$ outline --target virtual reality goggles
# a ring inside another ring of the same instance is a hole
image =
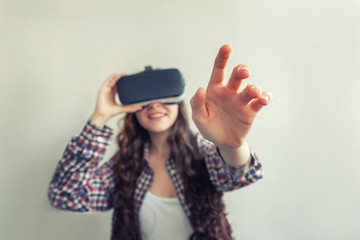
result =
[[[157,102],[168,104],[176,104],[181,102],[185,96],[185,83],[183,77],[178,69],[173,69],[153,70],[150,66],[146,66],[145,71],[140,73],[121,77],[117,82],[116,86],[120,101],[124,105],[140,105],[145,106],[152,103]]]

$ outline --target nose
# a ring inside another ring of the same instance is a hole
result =
[[[145,106],[145,108],[152,109],[159,107],[163,106],[161,105],[163,104],[159,102],[156,102],[149,104]]]

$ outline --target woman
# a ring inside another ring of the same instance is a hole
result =
[[[256,156],[250,149],[245,140],[256,116],[262,107],[268,104],[273,96],[270,92],[262,92],[260,88],[249,84],[244,90],[239,91],[242,80],[250,76],[249,68],[243,64],[235,67],[227,83],[223,84],[226,66],[231,52],[230,45],[224,45],[220,49],[215,61],[210,81],[206,90],[200,88],[191,100],[192,117],[201,134],[193,135],[189,128],[183,103],[167,105],[162,103],[153,103],[143,108],[139,106],[122,106],[115,103],[116,82],[121,75],[113,74],[104,83],[99,92],[95,110],[80,135],[70,141],[58,166],[49,188],[49,199],[56,208],[77,211],[104,211],[113,208],[112,239],[195,239],[232,239],[230,226],[226,218],[225,207],[222,198],[223,192],[241,188],[261,178],[261,166]],[[98,167],[112,135],[112,130],[105,125],[109,118],[125,112],[123,128],[117,138],[119,149],[115,156],[103,165]]]

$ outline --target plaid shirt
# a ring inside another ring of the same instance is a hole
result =
[[[100,129],[88,121],[80,135],[71,139],[66,148],[62,158],[59,162],[49,187],[48,196],[51,203],[56,208],[80,212],[89,211],[105,211],[111,209],[114,205],[114,198],[115,186],[117,182],[117,174],[115,170],[115,158],[111,159],[104,164],[99,166],[107,147],[111,141],[113,133],[112,129],[106,126],[102,129]],[[251,157],[247,163],[239,167],[230,166],[221,157],[216,146],[198,134],[197,139],[197,144],[201,154],[205,157],[206,166],[212,183],[219,191],[231,191],[247,185],[254,182],[262,177],[262,170],[255,153],[251,151]],[[153,176],[151,168],[147,165],[139,176],[134,198],[136,219],[139,225],[139,213],[142,202],[146,193],[149,189],[151,185]],[[183,182],[180,176],[177,172],[173,161],[170,158],[166,163],[166,168],[175,187],[177,195],[186,215],[190,216],[189,206],[185,203]],[[149,154],[149,148],[147,144],[144,150],[144,157],[147,161]],[[115,218],[117,209],[114,209],[114,216]]]

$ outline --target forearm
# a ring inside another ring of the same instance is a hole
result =
[[[239,148],[231,148],[224,146],[218,146],[219,151],[222,157],[226,163],[232,166],[241,166],[245,164],[251,157],[251,152],[249,146],[245,141]]]
[[[262,177],[262,169],[256,154],[246,143],[241,145],[241,148],[236,151],[227,149],[227,148],[215,144],[205,139],[199,134],[197,137],[197,141],[200,152],[205,158],[205,162],[209,173],[210,179],[215,187],[220,191],[227,192],[246,186],[256,181]]]
[[[104,210],[109,209],[107,189],[111,184],[111,181],[112,171],[100,171],[105,173],[103,174],[99,173],[98,169],[98,164],[101,160],[105,152],[113,134],[111,129],[106,127],[100,130],[94,125],[88,121],[79,136],[73,138],[68,144],[52,178],[48,191],[48,196],[52,205],[57,208],[75,211]]]

